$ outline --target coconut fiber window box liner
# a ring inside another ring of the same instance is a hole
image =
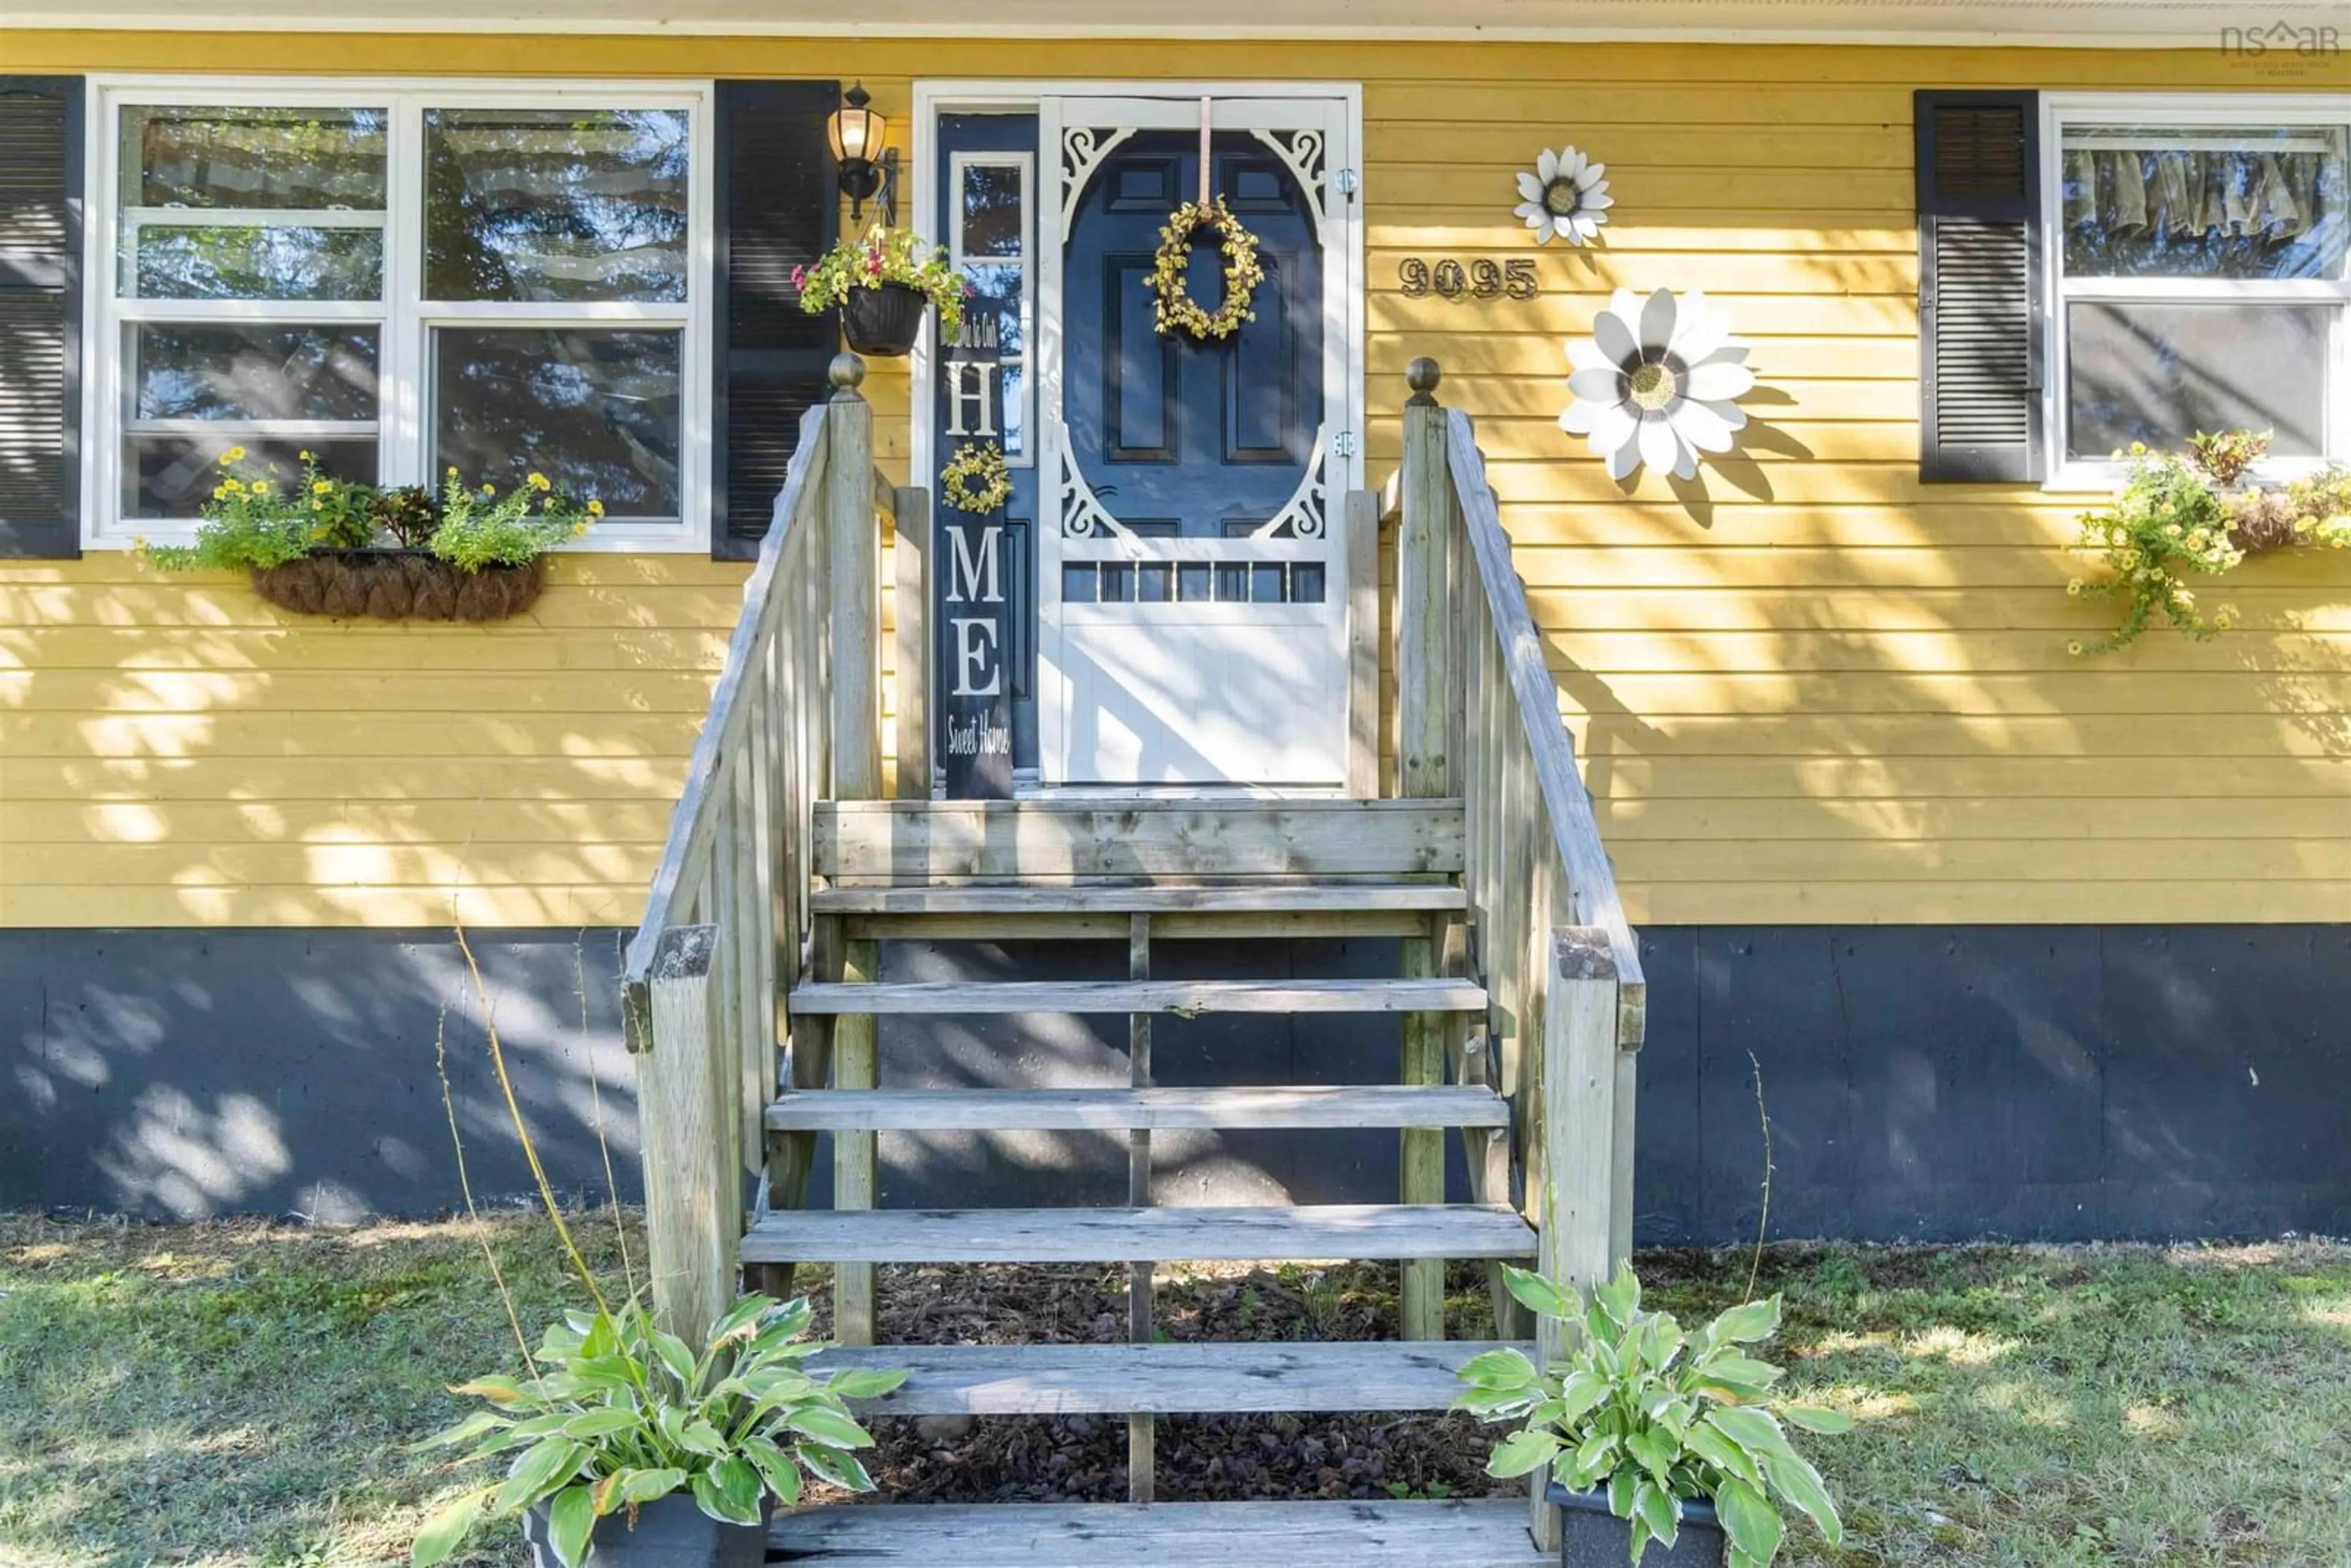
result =
[[[419,549],[357,549],[325,552],[251,573],[256,591],[268,602],[296,612],[341,618],[493,622],[519,614],[531,608],[545,588],[546,570],[543,558],[520,566],[489,566],[469,573]]]

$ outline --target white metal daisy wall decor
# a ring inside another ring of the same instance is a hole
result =
[[[1755,386],[1755,376],[1744,362],[1750,348],[1730,336],[1729,313],[1695,290],[1678,300],[1670,289],[1659,288],[1644,300],[1630,288],[1619,288],[1595,319],[1593,339],[1569,341],[1571,404],[1559,418],[1562,429],[1586,438],[1594,455],[1606,458],[1610,478],[1622,481],[1642,465],[1685,480],[1695,476],[1701,455],[1729,452],[1747,417],[1735,402]]]
[[[1540,154],[1534,171],[1520,171],[1515,178],[1522,200],[1514,212],[1534,233],[1537,243],[1547,243],[1556,236],[1580,246],[1595,238],[1614,202],[1604,172],[1605,165],[1591,162],[1583,152],[1571,146],[1555,152],[1547,149]]]

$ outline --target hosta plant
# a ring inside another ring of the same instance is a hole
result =
[[[1734,1307],[1687,1334],[1670,1313],[1642,1310],[1638,1281],[1627,1264],[1581,1309],[1573,1294],[1534,1272],[1508,1269],[1510,1294],[1536,1313],[1562,1320],[1577,1347],[1547,1369],[1510,1348],[1487,1352],[1466,1363],[1459,1375],[1469,1388],[1457,1405],[1489,1421],[1519,1419],[1525,1425],[1495,1448],[1487,1470],[1499,1478],[1545,1471],[1572,1491],[1604,1491],[1611,1512],[1629,1524],[1630,1562],[1637,1563],[1652,1540],[1670,1549],[1677,1538],[1686,1501],[1709,1501],[1724,1531],[1729,1568],[1766,1568],[1784,1537],[1784,1508],[1811,1517],[1832,1546],[1841,1540],[1841,1521],[1818,1473],[1789,1444],[1787,1425],[1823,1434],[1850,1430],[1850,1419],[1834,1411],[1778,1402],[1771,1393],[1782,1372],[1740,1349],[1774,1334],[1782,1315],[1779,1297]]]
[[[480,1520],[516,1517],[544,1504],[549,1542],[567,1568],[580,1564],[597,1521],[675,1493],[689,1493],[703,1513],[727,1523],[758,1525],[767,1497],[788,1508],[799,1500],[805,1472],[852,1490],[871,1490],[873,1484],[854,1452],[872,1442],[842,1401],[883,1395],[904,1382],[904,1372],[844,1371],[819,1377],[803,1363],[825,1345],[803,1337],[812,1318],[809,1302],[749,1295],[742,1299],[715,1325],[699,1356],[682,1340],[657,1328],[644,1306],[632,1301],[615,1312],[571,1312],[547,1330],[530,1377],[484,1376],[452,1391],[486,1399],[490,1406],[427,1441],[426,1448],[472,1444],[469,1458],[507,1456],[504,1478],[460,1499],[438,1513],[414,1542],[413,1562],[421,1568],[445,1561]]]

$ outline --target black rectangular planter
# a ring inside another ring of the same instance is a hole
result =
[[[705,1515],[690,1494],[674,1493],[639,1507],[632,1530],[626,1511],[598,1521],[581,1568],[761,1568],[766,1555],[766,1528],[726,1523]],[[547,1538],[544,1505],[530,1510],[523,1518],[523,1537],[531,1549],[533,1568],[561,1568]]]
[[[1562,1510],[1562,1568],[1625,1568],[1630,1562],[1630,1523],[1613,1516],[1605,1491],[1573,1492],[1552,1480],[1546,1488],[1545,1500]],[[1685,1500],[1677,1539],[1670,1550],[1653,1541],[1642,1558],[1643,1568],[1722,1568],[1725,1559],[1725,1539],[1710,1504]]]

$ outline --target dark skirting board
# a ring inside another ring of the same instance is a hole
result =
[[[1637,1233],[1644,1243],[1736,1243],[1754,1236],[1763,1157],[1756,1077],[1772,1125],[1771,1236],[1885,1240],[2165,1239],[2351,1231],[2351,925],[2085,927],[1681,927],[1643,933],[1651,1010],[1640,1075]],[[157,1216],[436,1214],[461,1203],[434,1059],[444,1039],[476,1192],[494,1200],[529,1191],[462,958],[447,931],[0,931],[0,1206],[90,1208]],[[615,930],[473,932],[527,1115],[566,1196],[602,1196],[591,1074],[624,1197],[637,1188],[632,1067],[618,1039]],[[1124,1139],[1101,1134],[892,1134],[882,1137],[883,1200],[896,1207],[1124,1201]],[[1161,1202],[1393,1202],[1394,1132],[1255,1130],[1155,1139]],[[902,1087],[1125,1082],[1123,1019],[887,1019],[882,1031],[883,1082]],[[1395,1018],[1210,1016],[1158,1022],[1154,1068],[1168,1084],[1393,1082],[1400,1051]],[[887,944],[884,979],[1117,977],[1123,944]],[[1168,944],[1167,975],[1232,978],[1394,975],[1394,944],[1368,940]],[[1452,1196],[1467,1196],[1457,1149]]]

